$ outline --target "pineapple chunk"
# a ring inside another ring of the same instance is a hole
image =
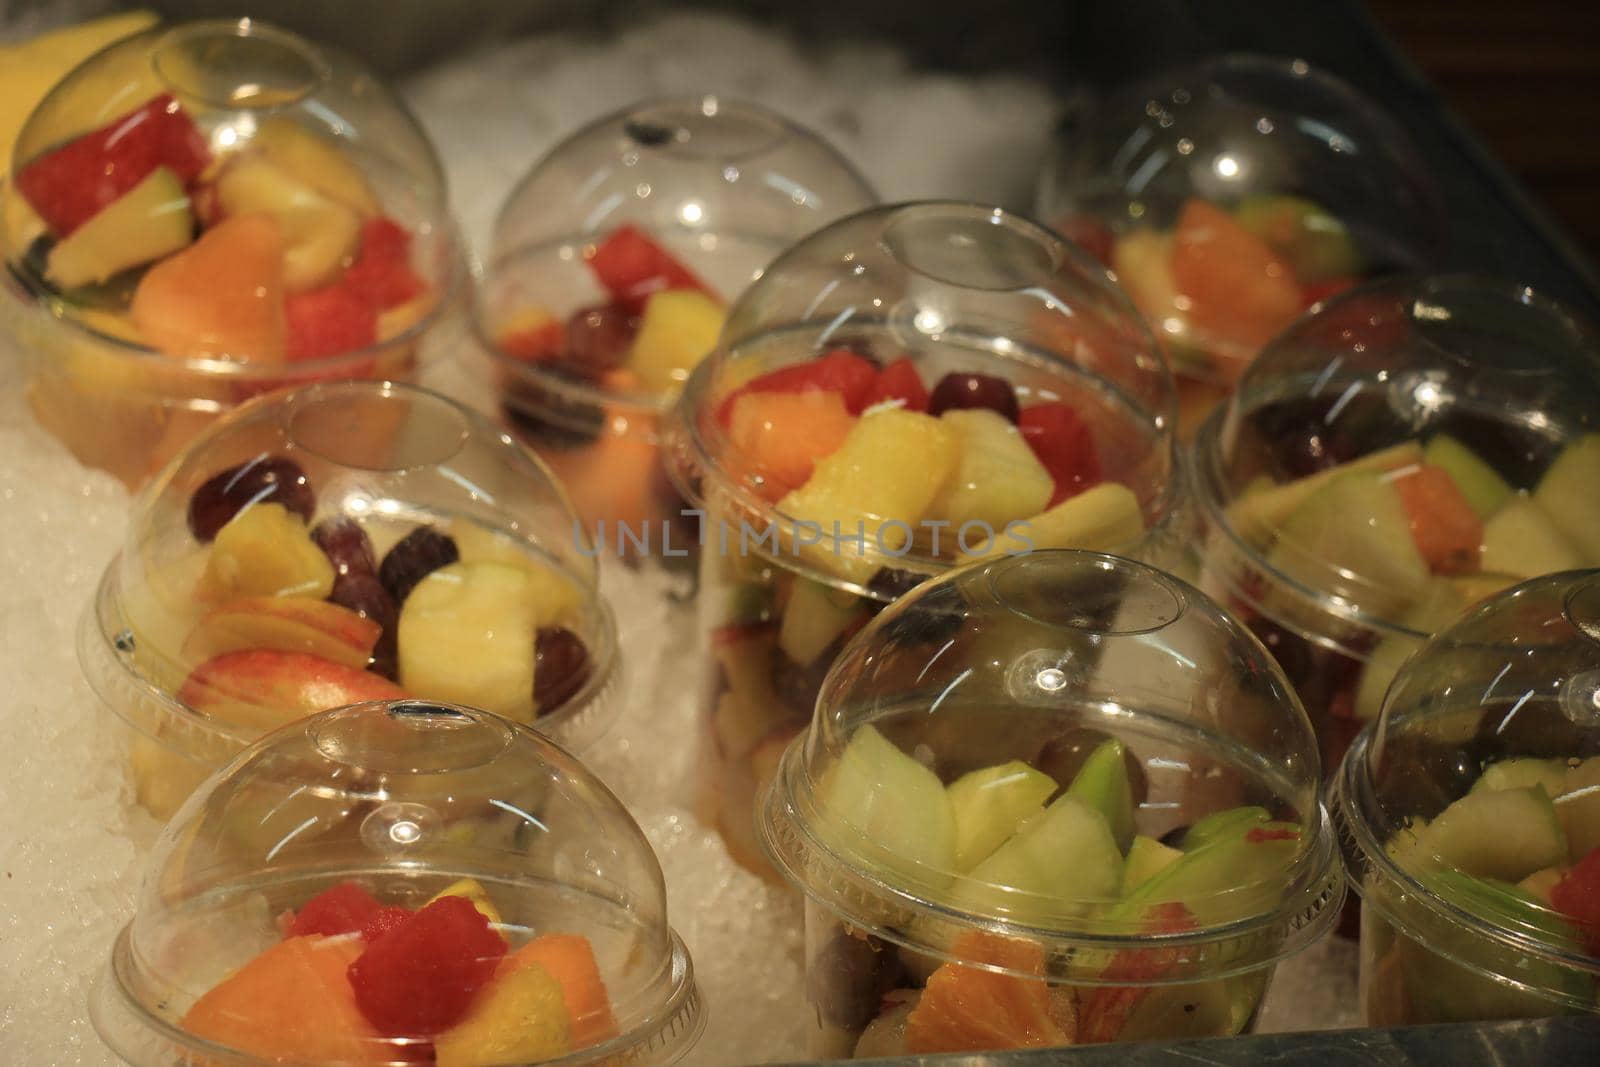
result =
[[[523,722],[532,722],[536,712],[533,696],[537,620],[528,571],[504,563],[459,561],[434,571],[421,581],[403,603],[398,625],[398,657],[402,686],[425,698],[481,708]]]
[[[983,409],[958,409],[945,412],[940,418],[957,434],[959,457],[956,468],[930,510],[931,515],[947,519],[957,531],[966,523],[983,523],[996,532],[1004,528],[1007,522],[1039,514],[1049,503],[1054,487],[1052,478],[1014,424],[996,412]]]
[[[1146,529],[1138,501],[1131,490],[1119,483],[1105,482],[1068,499],[1029,520],[1016,533],[1009,529],[999,534],[993,544],[976,544],[959,559],[963,563],[999,553],[1016,555],[1042,549],[1076,549],[1103,551],[1116,549],[1138,538]]]
[[[263,501],[243,509],[217,532],[200,585],[201,595],[207,599],[229,599],[246,597],[297,596],[323,600],[331,593],[335,575],[332,564],[310,536],[303,520],[280,504]]]
[[[1483,571],[1513,575],[1520,579],[1532,578],[1544,574],[1581,568],[1584,564],[1582,556],[1533,499],[1520,495],[1513,498],[1484,524],[1480,565]]]
[[[465,899],[492,924],[498,925],[504,921],[484,886],[474,878],[463,878],[454,882],[428,900],[425,904],[431,904],[444,897],[457,896]]]
[[[687,378],[690,371],[714,348],[721,330],[724,314],[723,308],[712,298],[696,290],[678,289],[655,292],[646,302],[639,328],[628,356],[627,365],[640,379],[646,389],[663,394],[676,390]]]
[[[904,529],[887,523],[902,523],[914,529],[924,517],[956,464],[958,450],[955,432],[939,418],[894,407],[872,411],[859,419],[836,452],[819,460],[810,480],[778,501],[778,511],[796,524],[811,523],[822,531],[821,543],[807,544],[808,532],[785,523],[780,536],[794,538],[796,550],[821,569],[850,581],[866,582],[880,565],[869,557],[877,552],[879,539],[892,552],[903,547]],[[864,529],[866,556],[855,535]],[[842,534],[838,542],[832,540],[835,522]]]
[[[288,118],[279,116],[262,123],[249,147],[260,153],[270,162],[293,175],[323,195],[354,210],[364,217],[378,216],[382,208],[360,169],[336,142],[305,127]]]
[[[457,544],[460,560],[467,563],[488,562],[516,567],[528,573],[530,584],[529,592],[541,626],[575,626],[582,613],[583,594],[577,583],[554,564],[541,561],[507,535],[493,531],[467,519],[457,519],[450,524],[449,534]]]
[[[228,216],[267,215],[277,220],[284,240],[283,283],[290,292],[299,292],[329,283],[357,251],[362,223],[356,211],[322,194],[316,188],[262,156],[243,154],[227,164],[216,183],[218,201]]]
[[[561,1057],[571,1050],[571,1024],[561,983],[546,967],[532,961],[514,969],[502,965],[491,982],[477,994],[465,1018],[434,1038],[433,1047],[436,1067],[490,1067],[494,1065],[543,1062]]]

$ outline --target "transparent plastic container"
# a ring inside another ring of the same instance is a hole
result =
[[[477,325],[490,376],[510,424],[568,484],[581,517],[607,546],[633,557],[645,552],[620,539],[623,530],[661,542],[664,519],[681,523],[682,501],[661,469],[659,424],[693,365],[711,350],[729,303],[785,248],[825,224],[876,202],[875,193],[847,160],[815,134],[762,107],[706,95],[643,101],[594,122],[553,148],[519,184],[500,212],[479,298]],[[680,524],[677,549],[691,541]]]
[[[391,383],[321,384],[257,399],[220,420],[152,481],[135,504],[125,547],[106,571],[79,633],[79,656],[89,680],[111,714],[104,720],[124,735],[135,799],[160,819],[169,816],[202,778],[256,737],[293,720],[338,705],[405,696],[470,704],[520,720],[580,751],[606,729],[613,714],[618,665],[614,620],[597,592],[596,550],[584,539],[561,488],[536,458],[482,417],[424,389]]]
[[[138,1066],[437,1062],[443,1067],[544,1063],[665,1065],[682,1059],[704,1022],[688,952],[668,925],[662,872],[645,836],[614,795],[565,750],[524,726],[475,709],[413,700],[348,706],[287,725],[253,745],[203,785],[166,828],[148,864],[132,921],[123,929],[91,994],[91,1019],[100,1036],[123,1061]]]
[[[1600,569],[1534,578],[1488,601],[1428,642],[1410,659],[1389,690],[1379,719],[1358,736],[1337,776],[1332,800],[1352,884],[1362,897],[1361,984],[1366,1018],[1374,1026],[1525,1018],[1600,1011],[1600,610]]]
[[[1425,638],[1495,591],[1544,573],[1600,564],[1600,514],[1592,503],[1600,476],[1600,341],[1590,325],[1526,287],[1463,275],[1376,282],[1324,304],[1267,348],[1244,375],[1235,396],[1203,425],[1194,443],[1192,483],[1202,524],[1201,587],[1247,621],[1284,666],[1322,739],[1324,767],[1335,767],[1360,726],[1378,716],[1385,691],[1402,662]]]
[[[670,424],[668,463],[685,496],[701,510],[700,633],[707,661],[701,721],[701,816],[715,825],[739,861],[772,876],[754,840],[753,803],[786,743],[808,723],[822,678],[845,641],[883,607],[921,580],[967,558],[1047,547],[1098,548],[1170,564],[1180,554],[1179,498],[1172,432],[1173,384],[1156,343],[1104,269],[1042,226],[998,209],[962,203],[920,203],[870,209],[831,226],[781,256],[732,309],[717,352],[692,374]]]
[[[763,845],[785,876],[806,893],[807,993],[813,1055],[861,1057],[1231,1035],[1249,1030],[1275,963],[1321,936],[1336,916],[1344,891],[1331,824],[1320,804],[1318,758],[1313,731],[1280,669],[1244,627],[1190,585],[1147,566],[1098,552],[1042,551],[973,564],[923,585],[880,614],[842,653],[825,682],[810,729],[785,751],[758,818]]]
[[[417,369],[419,347],[456,295],[464,269],[436,151],[404,104],[356,60],[251,19],[159,26],[116,42],[75,68],[35,109],[18,136],[0,201],[0,251],[9,269],[0,297],[0,318],[30,355],[31,403],[38,419],[88,465],[108,470],[131,486],[140,485],[221,413],[256,395],[287,385],[344,378],[406,379]]]
[[[1232,54],[1171,71],[1117,91],[1069,126],[1058,140],[1040,186],[1038,215],[1105,259],[1166,346],[1179,384],[1185,438],[1235,383],[1259,348],[1307,307],[1363,280],[1398,270],[1429,266],[1446,244],[1443,203],[1423,159],[1403,131],[1377,105],[1345,82],[1302,61]]]

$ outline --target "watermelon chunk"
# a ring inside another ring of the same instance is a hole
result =
[[[1093,487],[1101,481],[1102,473],[1092,432],[1074,408],[1059,402],[1044,402],[1022,409],[1018,418],[1018,428],[1037,458],[1054,479],[1055,487],[1047,508],[1052,508],[1063,501]]]
[[[382,216],[369,219],[363,225],[359,251],[342,279],[342,284],[350,293],[379,310],[385,310],[399,306],[421,295],[428,287],[411,266],[412,233],[393,220]]]
[[[313,935],[331,936],[361,932],[365,925],[383,908],[374,897],[354,881],[344,881],[315,896],[296,914],[287,934],[291,937]]]
[[[796,393],[814,390],[833,392],[842,396],[848,414],[859,415],[865,408],[879,372],[872,362],[847,349],[836,349],[817,359],[781,368],[759,376],[726,397],[718,408],[717,419],[723,425],[728,426],[734,403],[738,397],[750,393]]]
[[[910,357],[901,357],[891,363],[880,372],[865,396],[863,408],[891,400],[900,401],[907,410],[926,413],[929,403],[929,393]]]
[[[362,955],[349,966],[348,978],[362,1013],[380,1032],[397,1036],[432,1036],[452,1026],[465,1015],[477,991],[492,979],[508,947],[504,939],[490,927],[487,918],[464,897],[447,896],[437,899],[370,941]]]
[[[613,231],[597,244],[588,264],[598,280],[618,302],[625,304],[635,314],[642,312],[645,301],[654,292],[670,289],[695,289],[714,297],[715,293],[692,272],[641,230],[631,225],[625,225]]]
[[[356,351],[377,342],[377,310],[343,283],[285,296],[284,305],[286,324],[286,356],[291,361],[315,359]]]
[[[1552,889],[1550,896],[1552,906],[1573,921],[1582,931],[1591,954],[1600,956],[1600,847],[1587,853]]]

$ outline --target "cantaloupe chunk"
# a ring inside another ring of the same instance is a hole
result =
[[[285,323],[283,305],[283,241],[278,224],[267,216],[243,215],[225,220],[205,232],[193,245],[150,267],[141,280],[129,309],[135,324],[152,346],[173,356],[281,363],[285,357]]]
[[[737,461],[753,479],[761,496],[774,502],[790,491],[804,484],[811,476],[817,461],[838,449],[856,422],[838,393],[814,390],[794,393],[757,392],[740,395],[732,406],[729,433]]]
[[[534,939],[507,957],[501,967],[501,974],[537,964],[560,981],[569,1020],[571,1044],[575,1050],[598,1044],[615,1036],[617,1029],[610,998],[588,938],[569,934],[547,934]]]

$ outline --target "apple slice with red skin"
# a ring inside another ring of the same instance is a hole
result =
[[[307,597],[251,597],[232,600],[204,615],[185,641],[182,652],[185,662],[202,663],[226,653],[250,649],[307,653],[356,670],[365,669],[382,631],[381,624],[333,602]]]
[[[1126,985],[1107,985],[1090,989],[1080,1003],[1078,1042],[1083,1043],[1102,1043],[1116,1039],[1139,1004],[1151,991],[1148,986]],[[1108,982],[1154,982],[1164,977],[1184,961],[1184,951],[1176,948],[1124,949],[1116,953],[1101,976]],[[1151,933],[1173,933],[1195,928],[1195,920],[1188,908],[1175,901],[1153,906],[1146,914],[1145,925]]]
[[[377,674],[348,667],[312,654],[265,649],[251,649],[220,654],[197,667],[178,690],[177,699],[195,711],[248,729],[271,730],[301,718],[333,708],[368,701],[402,699],[409,695],[405,690]]]

